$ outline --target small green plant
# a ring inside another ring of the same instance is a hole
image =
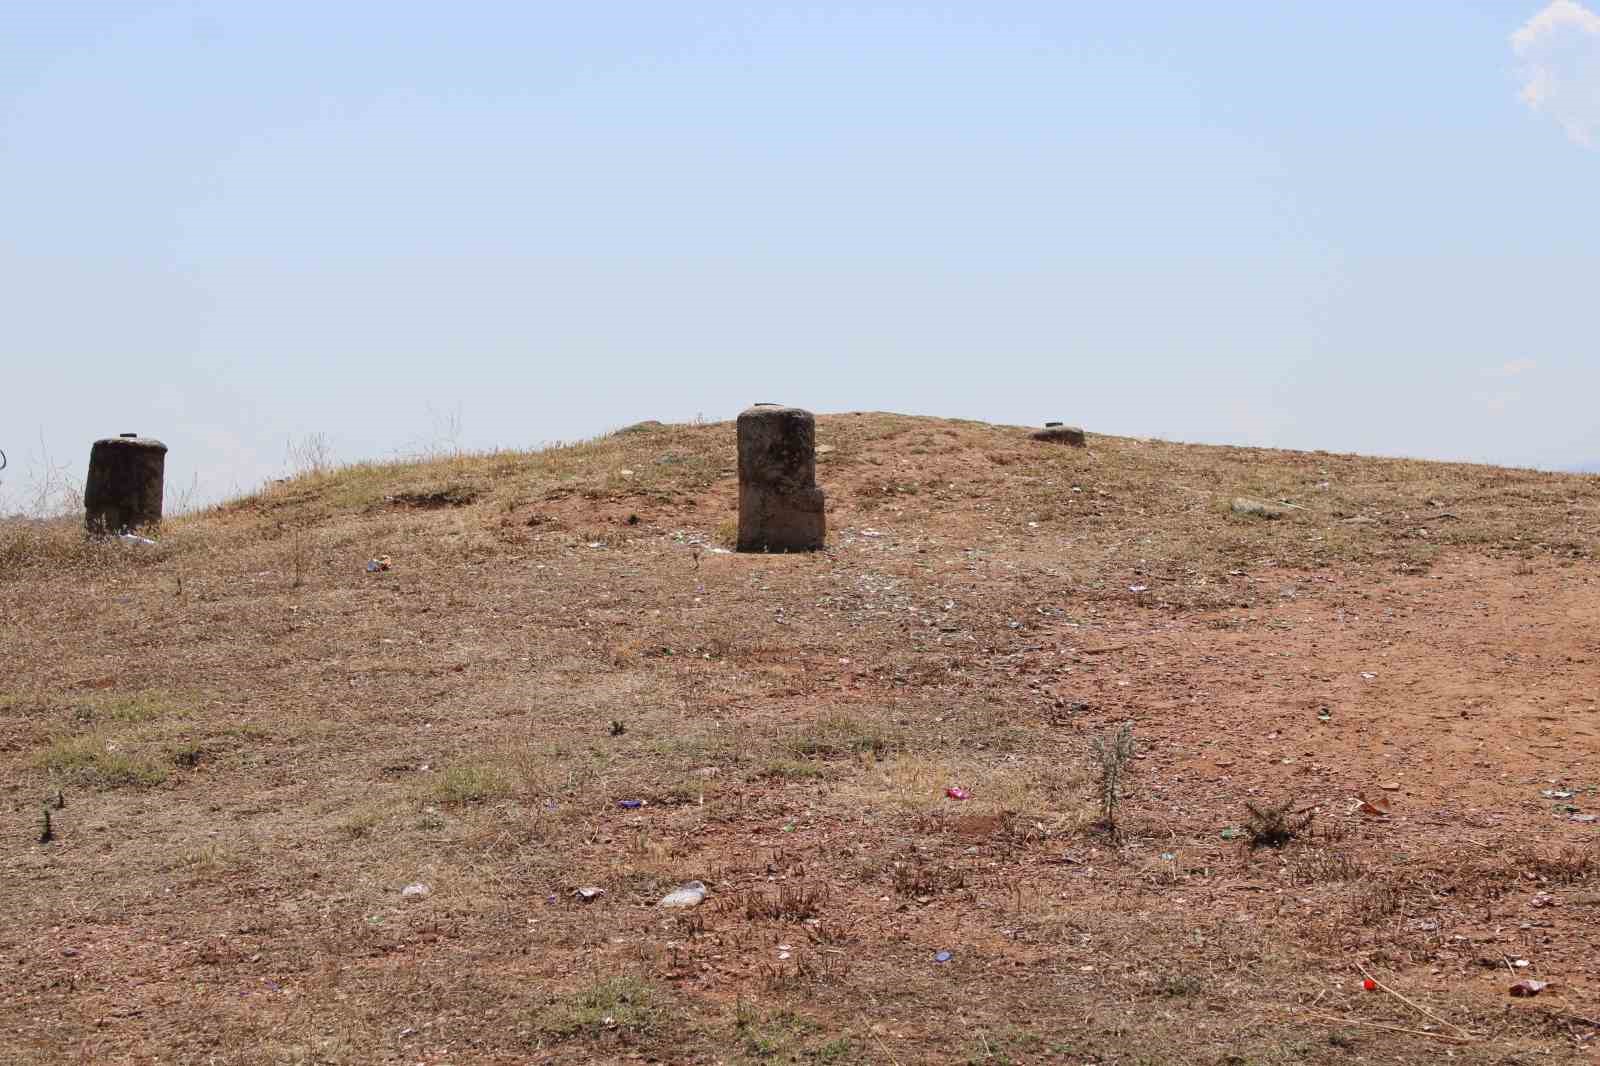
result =
[[[1252,850],[1263,846],[1278,849],[1289,843],[1310,826],[1315,814],[1314,808],[1296,811],[1291,810],[1295,798],[1290,797],[1276,805],[1267,805],[1259,807],[1247,800],[1244,805],[1248,813],[1246,831],[1249,837],[1249,845]]]
[[[37,762],[53,774],[68,781],[105,788],[133,787],[146,788],[161,784],[168,777],[165,769],[147,760],[127,753],[114,741],[100,735],[91,734],[83,737],[58,739],[37,757]]]
[[[1117,820],[1124,793],[1124,783],[1136,750],[1131,724],[1125,724],[1109,737],[1096,737],[1091,742],[1092,764],[1099,774],[1098,791],[1103,823],[1114,834],[1117,830]]]
[[[458,804],[480,803],[508,795],[511,790],[509,783],[503,774],[491,767],[465,765],[448,768],[437,787],[440,800]]]
[[[77,705],[73,708],[73,716],[81,722],[104,722],[141,723],[172,716],[181,716],[185,709],[161,693],[148,692],[94,699]]]
[[[610,736],[615,737],[620,737],[626,733],[626,724],[620,720],[613,720],[610,725]]]
[[[41,807],[42,820],[39,844],[49,844],[54,838],[52,823],[51,809],[47,804]]]
[[[375,810],[365,810],[353,814],[339,824],[339,828],[351,839],[361,839],[369,836],[372,832],[381,822],[381,815]]]
[[[598,982],[552,1005],[537,1016],[536,1027],[542,1034],[558,1039],[581,1037],[597,1038],[610,1035],[625,1041],[650,1035],[663,1023],[663,1012],[655,992],[650,986],[635,978],[621,977]]]

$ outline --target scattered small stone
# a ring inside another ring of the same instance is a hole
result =
[[[401,894],[402,898],[411,899],[419,899],[428,897],[432,892],[428,885],[419,882],[408,885],[402,889]]]
[[[594,886],[581,886],[573,890],[571,895],[581,902],[589,903],[606,894],[604,889]]]
[[[1237,514],[1272,519],[1278,519],[1287,514],[1287,508],[1270,502],[1243,497],[1233,499],[1231,506],[1232,511]]]
[[[704,901],[707,893],[706,886],[697,879],[686,883],[679,888],[667,894],[658,901],[658,906],[672,908],[688,908],[697,906]]]

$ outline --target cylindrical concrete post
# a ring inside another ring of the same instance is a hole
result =
[[[92,447],[84,498],[87,528],[92,534],[117,533],[142,527],[159,526],[162,516],[166,445],[157,440],[140,437],[136,434],[124,434],[120,437],[97,440]]]
[[[815,482],[815,419],[809,411],[775,404],[758,404],[742,412],[737,419],[739,494],[739,526],[737,547],[740,552],[780,552],[817,550],[823,547],[825,535],[824,494]]]
[[[1060,422],[1047,422],[1044,429],[1033,433],[1032,438],[1038,441],[1066,444],[1081,447],[1086,445],[1086,433],[1079,427],[1066,425]]]

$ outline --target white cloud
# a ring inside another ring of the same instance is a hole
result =
[[[1496,367],[1486,368],[1482,371],[1483,376],[1502,378],[1514,377],[1533,370],[1537,368],[1537,363],[1530,359],[1513,360]]]
[[[1510,36],[1512,48],[1522,65],[1519,72],[1523,82],[1519,97],[1533,110],[1549,116],[1561,126],[1571,140],[1586,147],[1600,147],[1600,15],[1574,0],[1554,0]]]

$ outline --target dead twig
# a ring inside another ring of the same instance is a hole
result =
[[[1345,1024],[1370,1027],[1395,1032],[1419,1036],[1459,1045],[1471,1043],[1471,1038],[1449,1034],[1410,1028],[1384,1023],[1341,1017],[1336,1015],[1313,1012],[1316,1016],[1326,1020]]]
[[[1365,978],[1371,981],[1381,990],[1388,993],[1434,1022],[1452,1029],[1466,1036],[1466,1031],[1460,1026],[1441,1017],[1435,1013],[1411,1000],[1390,986],[1375,977],[1359,960],[1356,965]]]
[[[899,1061],[893,1054],[886,1044],[878,1034],[872,1030],[871,1024],[864,1014],[861,1019],[868,1032],[878,1044],[888,1058],[892,1066],[900,1066]]]

